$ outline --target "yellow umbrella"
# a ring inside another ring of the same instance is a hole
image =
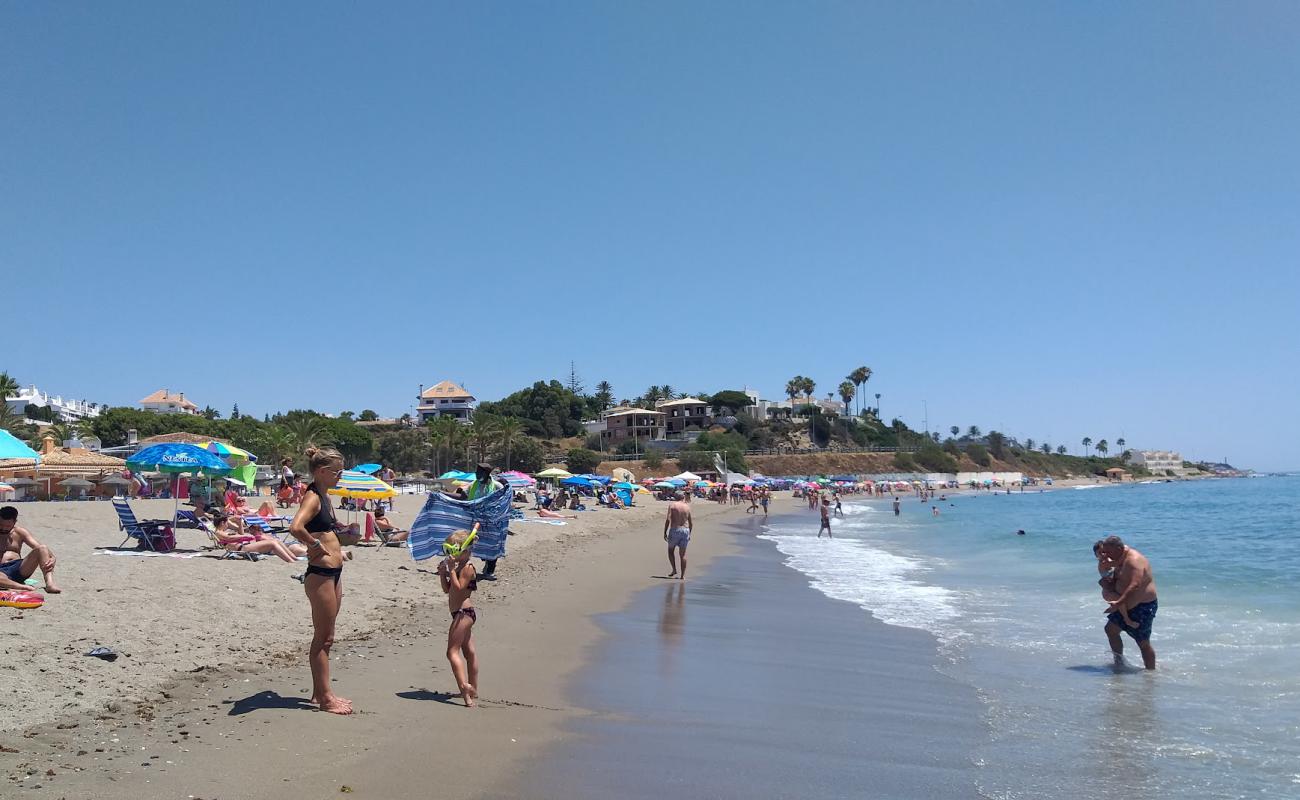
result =
[[[558,468],[551,468],[535,474],[534,477],[543,478],[556,478],[560,479],[572,477],[572,474],[565,470],[557,467]]]
[[[333,488],[328,490],[328,494],[359,499],[381,499],[393,497],[398,493],[394,488],[376,477],[355,471],[343,471],[338,484]]]

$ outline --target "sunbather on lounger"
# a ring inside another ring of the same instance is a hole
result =
[[[381,504],[374,513],[375,530],[377,534],[384,544],[395,544],[407,541],[410,532],[398,528],[387,519],[385,510]]]
[[[214,512],[215,529],[214,534],[219,544],[229,551],[262,554],[274,554],[287,562],[295,562],[296,556],[306,554],[306,546],[294,545],[303,552],[296,553],[275,538],[245,529],[237,518],[231,518],[223,512]]]
[[[568,515],[559,513],[545,509],[537,509],[538,517],[550,519],[577,519],[577,515]]]

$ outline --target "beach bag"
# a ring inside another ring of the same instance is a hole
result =
[[[137,545],[137,550],[148,550],[152,547],[154,551],[162,553],[172,552],[175,548],[175,535],[171,524],[156,528],[152,528],[142,531],[150,539],[147,544],[142,538]]]

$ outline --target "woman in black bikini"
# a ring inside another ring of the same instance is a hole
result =
[[[342,455],[335,450],[310,448],[306,452],[313,481],[305,493],[290,528],[291,534],[308,548],[309,565],[304,576],[304,584],[311,607],[314,631],[309,658],[313,681],[312,703],[317,704],[322,711],[338,714],[349,714],[353,711],[351,702],[332,693],[329,675],[329,652],[334,640],[335,623],[343,595],[340,581],[344,557],[336,532],[337,524],[326,492],[337,485],[343,469]]]

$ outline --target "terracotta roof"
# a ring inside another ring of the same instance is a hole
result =
[[[139,401],[142,405],[148,403],[175,403],[186,408],[197,409],[198,407],[192,402],[184,397],[184,393],[171,393],[166,389],[160,389]]]
[[[81,449],[56,448],[53,452],[41,456],[40,471],[49,471],[86,474],[115,469],[121,469],[125,464],[125,460]],[[25,471],[33,470],[35,466],[31,459],[0,459],[0,469],[6,470]]]
[[[443,381],[427,389],[421,394],[421,399],[434,398],[443,398],[460,397],[473,398],[473,396],[462,387],[450,381]]]

